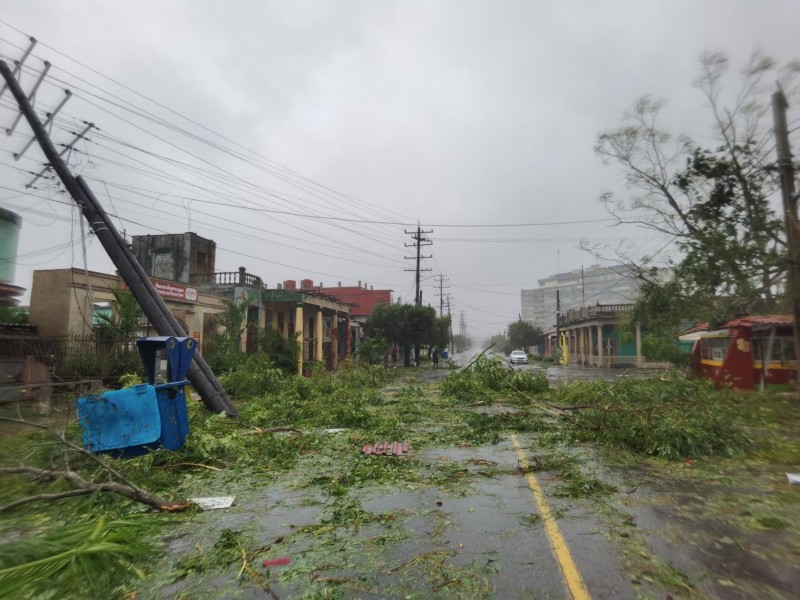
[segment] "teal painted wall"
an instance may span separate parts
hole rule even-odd
[[[615,354],[618,356],[636,356],[636,343],[635,338],[629,341],[621,341],[621,337],[619,327],[615,325],[603,325],[603,333],[604,345],[608,339],[615,340]]]
[[[16,214],[0,207],[0,281],[14,283],[19,234],[21,224],[21,218]]]

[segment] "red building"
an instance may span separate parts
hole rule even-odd
[[[712,380],[717,386],[728,385],[741,389],[765,389],[769,387],[787,387],[795,382],[796,359],[793,335],[793,321],[791,315],[771,315],[739,318],[728,322],[717,330],[697,332],[692,350],[693,368]]]
[[[305,279],[300,282],[300,289],[304,291],[315,292],[336,298],[339,302],[351,305],[351,318],[362,322],[371,314],[374,307],[381,302],[391,304],[392,300],[391,296],[392,290],[375,290],[370,286],[358,284],[358,286],[348,286],[324,287],[321,283],[315,286],[313,280]],[[295,289],[296,283],[291,280],[284,282],[284,289]]]

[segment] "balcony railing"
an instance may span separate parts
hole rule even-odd
[[[235,272],[200,273],[191,275],[191,282],[196,285],[225,286],[241,286],[259,289],[263,289],[264,285],[260,277],[247,273],[243,268]]]
[[[584,307],[577,309],[571,309],[561,316],[561,324],[564,325],[589,319],[604,316],[610,316],[626,312],[630,312],[633,308],[634,304],[625,303],[627,304],[617,304],[599,305]]]

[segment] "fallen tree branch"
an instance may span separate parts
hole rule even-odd
[[[117,494],[161,511],[172,512],[186,509],[190,506],[191,502],[172,502],[159,497],[135,486],[114,482],[94,483],[84,478],[76,472],[68,470],[53,470],[24,466],[0,468],[0,474],[23,474],[33,481],[50,481],[63,480],[76,488],[73,495],[82,495],[78,493],[91,494],[97,492],[109,492]],[[0,508],[0,512],[25,503],[41,500],[50,495],[40,494],[21,499],[15,502]],[[65,492],[60,497],[69,497],[69,493]]]
[[[26,497],[7,504],[0,507],[0,513],[17,507],[26,504],[41,501],[45,501],[60,500],[58,499],[87,495],[91,495],[95,491],[86,489],[75,489],[59,493],[45,494],[38,494]]]
[[[203,468],[215,471],[222,471],[223,469],[216,467],[198,463],[182,462],[163,466],[160,468],[167,469],[183,467],[196,467]]]
[[[273,428],[255,428],[251,430],[245,432],[241,435],[255,435],[272,433],[279,432],[291,432],[298,433],[302,434],[304,432],[296,428],[288,427],[277,427]]]
[[[68,492],[52,494],[35,494],[0,507],[0,512],[28,503],[92,494],[96,492],[109,492],[117,494],[161,511],[171,512],[183,510],[191,506],[191,502],[172,502],[157,496],[137,486],[99,456],[69,440],[64,432],[59,431],[48,425],[20,418],[0,417],[0,421],[9,422],[34,427],[49,432],[55,439],[55,443],[64,449],[62,457],[63,464],[58,468],[44,469],[30,466],[0,467],[0,473],[23,475],[36,482],[63,480],[75,489]],[[69,450],[84,456],[99,465],[111,481],[98,483],[86,479],[70,467]]]
[[[491,345],[486,348],[477,355],[475,357],[468,365],[461,370],[461,373],[465,371],[470,367],[483,355],[489,350],[496,345],[496,343],[492,343]]]
[[[103,460],[97,455],[69,441],[64,433],[60,432],[49,426],[24,419],[20,419],[5,417],[0,417],[0,421],[22,424],[45,430],[58,439],[58,443],[89,458],[100,465],[103,469],[131,488],[138,489],[134,484]]]

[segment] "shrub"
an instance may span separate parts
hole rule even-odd
[[[246,357],[236,369],[227,371],[219,376],[220,381],[227,393],[232,397],[241,398],[262,396],[279,391],[288,377],[281,369],[277,368],[269,357],[261,352]]]

